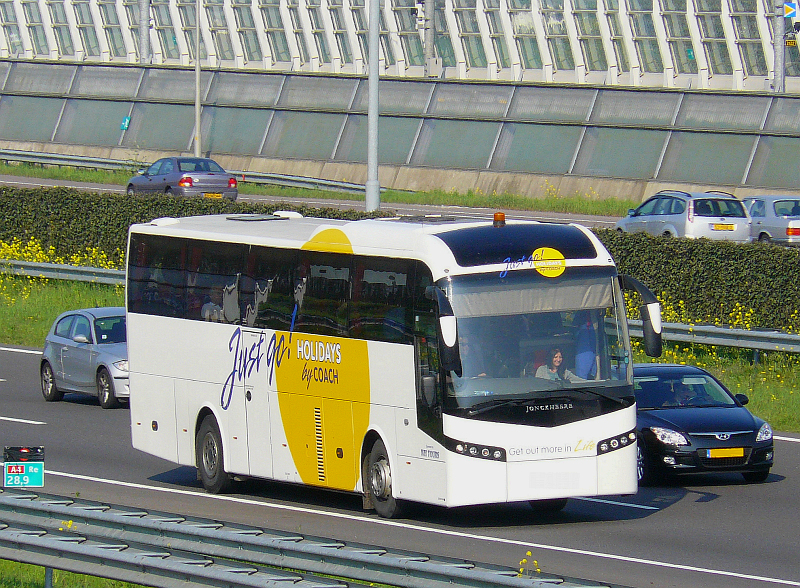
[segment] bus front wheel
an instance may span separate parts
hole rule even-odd
[[[220,431],[215,420],[212,416],[206,416],[202,422],[196,437],[196,460],[199,477],[206,491],[212,494],[220,493],[228,489],[231,481],[230,477],[224,470],[223,448]]]
[[[382,440],[378,439],[374,444],[370,453],[367,470],[368,476],[367,483],[372,503],[377,513],[384,518],[392,518],[400,515],[400,507],[392,492],[392,477],[390,464],[385,446]]]

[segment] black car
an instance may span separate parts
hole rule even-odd
[[[698,473],[725,472],[741,473],[747,482],[762,482],[767,479],[774,457],[772,429],[768,423],[750,413],[744,406],[749,401],[745,394],[733,395],[722,383],[705,370],[694,366],[663,364],[638,364],[633,367],[637,409],[638,469],[640,484],[647,484],[669,476]]]

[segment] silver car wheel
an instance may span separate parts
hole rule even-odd
[[[53,371],[49,362],[44,362],[41,367],[41,386],[44,399],[48,402],[53,402],[60,401],[63,397],[63,393],[57,388]]]
[[[120,405],[115,394],[113,380],[110,374],[105,368],[101,368],[98,373],[96,378],[98,399],[101,407],[107,409],[115,408]]]

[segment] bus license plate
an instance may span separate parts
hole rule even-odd
[[[712,230],[719,231],[733,231],[736,227],[732,224],[713,224],[712,229]]]
[[[740,448],[727,448],[707,449],[707,458],[719,458],[744,457],[744,448],[738,447]]]
[[[222,194],[220,193],[204,193],[204,196],[207,198],[213,198],[218,199],[222,198]]]

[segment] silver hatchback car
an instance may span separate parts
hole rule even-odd
[[[751,220],[742,202],[732,195],[722,192],[687,192],[670,190],[660,192],[648,199],[637,208],[628,211],[628,215],[616,223],[616,229],[621,232],[635,232],[642,231],[655,236],[666,236],[723,240],[746,243],[751,241],[750,229]]]
[[[128,180],[126,192],[130,196],[145,194],[162,194],[186,197],[224,198],[235,202],[238,196],[238,183],[235,176],[227,172],[214,160],[207,158],[183,157],[168,157],[157,161],[145,169],[139,170],[138,174]]]
[[[61,401],[65,392],[76,392],[96,396],[102,408],[116,408],[122,399],[127,400],[129,396],[129,380],[126,335],[125,307],[103,307],[68,311],[58,316],[47,335],[40,365],[41,388],[44,399],[49,402]]]
[[[743,202],[752,219],[751,233],[753,241],[770,242],[786,245],[800,246],[800,198],[791,196],[771,195],[744,197]]]

